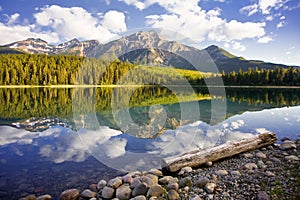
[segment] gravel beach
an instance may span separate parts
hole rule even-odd
[[[252,199],[256,200],[281,199],[295,200],[300,199],[300,137],[293,141],[288,138],[283,138],[280,144],[271,145],[252,151],[244,153],[213,163],[208,163],[204,166],[196,169],[186,167],[175,173],[169,174],[157,169],[152,169],[146,172],[133,172],[108,180],[99,180],[99,182],[88,186],[85,190],[81,191],[75,188],[67,189],[61,193],[60,199],[65,200],[83,200],[87,199],[94,200],[108,199],[121,200],[168,199],[173,200],[180,199],[195,200],[210,199],[214,200],[225,199],[230,199],[234,200],[239,199]],[[25,200],[42,200],[53,199],[50,194],[46,194],[38,196],[33,194],[20,199]]]

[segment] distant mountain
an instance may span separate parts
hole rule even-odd
[[[57,45],[52,45],[43,40],[30,38],[26,40],[16,42],[3,46],[2,48],[15,50],[23,52],[27,52],[33,54],[46,54],[50,55],[59,54],[67,54],[101,58],[110,60],[119,59],[123,61],[128,61],[132,63],[136,63],[146,65],[172,66],[176,68],[189,69],[196,69],[192,66],[200,67],[201,71],[208,72],[217,72],[212,68],[215,68],[213,62],[215,63],[220,72],[224,70],[226,72],[237,71],[241,68],[244,72],[250,67],[273,69],[277,66],[281,68],[287,68],[288,66],[280,64],[268,63],[263,61],[251,60],[247,60],[242,57],[238,57],[217,46],[213,45],[201,50],[180,43],[176,41],[170,41],[165,39],[154,30],[146,32],[141,31],[101,45],[97,40],[80,41],[76,39]]]

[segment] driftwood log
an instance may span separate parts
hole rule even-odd
[[[161,165],[162,169],[169,170],[167,171],[175,172],[186,166],[195,167],[199,167],[199,166],[211,161],[211,162],[215,161],[245,152],[266,146],[274,143],[278,140],[274,133],[267,132],[269,133],[264,133],[256,135],[250,138],[234,141],[228,142],[220,145],[199,150],[196,150],[189,152],[183,154],[178,156],[166,158],[161,161]]]

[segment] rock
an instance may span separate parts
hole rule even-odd
[[[107,184],[108,183],[104,180],[100,180],[97,185],[98,190],[99,189],[103,189]]]
[[[168,199],[171,200],[175,200],[180,199],[180,197],[177,191],[173,190],[169,190],[168,193]]]
[[[76,189],[70,189],[63,191],[60,196],[61,199],[64,200],[74,200],[78,199],[79,195],[79,191]]]
[[[155,175],[159,177],[163,176],[163,174],[160,170],[156,169],[150,169],[148,172],[151,174]]]
[[[256,155],[256,157],[260,158],[265,159],[267,158],[266,154],[265,154],[261,152],[257,152]]]
[[[288,137],[284,137],[280,139],[282,140],[280,141],[284,142],[286,140],[292,140]]]
[[[147,176],[142,176],[140,179],[141,181],[146,183],[148,186],[152,186],[156,185],[152,179]]]
[[[182,188],[186,186],[187,186],[191,187],[192,185],[192,178],[190,177],[186,177],[182,178],[179,182],[179,187]]]
[[[122,186],[122,178],[118,177],[117,177],[115,178],[114,178],[108,181],[108,186],[109,186],[115,189],[119,187],[121,184]]]
[[[150,200],[158,200],[158,198],[154,196],[150,198],[148,199]]]
[[[245,168],[249,170],[253,170],[258,168],[258,166],[254,163],[247,163],[246,165],[245,163]]]
[[[273,173],[269,171],[266,171],[266,175],[270,177],[274,177],[277,176]]]
[[[146,195],[148,191],[148,189],[149,189],[147,184],[143,182],[144,183],[141,183],[134,188],[132,192],[132,195],[133,197],[141,195]]]
[[[206,184],[210,182],[210,180],[206,177],[200,177],[196,180],[195,185],[195,186],[200,188],[204,188]]]
[[[132,189],[139,185],[140,184],[141,184],[140,178],[136,177],[137,178],[134,178],[131,184],[130,185],[130,186]]]
[[[51,195],[47,194],[39,196],[35,199],[38,200],[51,200],[52,199]]]
[[[169,179],[169,183],[178,183],[179,181],[177,177],[172,178],[170,181]]]
[[[268,194],[264,191],[258,191],[257,195],[257,199],[260,200],[270,200],[270,198]]]
[[[257,164],[258,167],[262,169],[266,169],[267,168],[267,164],[266,166],[262,160],[259,160]]]
[[[128,175],[132,177],[140,176],[143,174],[139,171],[135,171],[127,173],[127,175]]]
[[[246,158],[252,158],[253,156],[253,154],[249,153],[245,153],[242,155]]]
[[[215,183],[217,183],[218,180],[216,175],[214,174],[212,174],[212,181]]]
[[[287,160],[294,161],[299,161],[300,160],[299,157],[298,157],[294,155],[288,155],[290,156],[285,156],[286,161]]]
[[[182,168],[181,171],[186,172],[184,173],[189,173],[193,171],[193,169],[192,168],[187,166],[187,167]]]
[[[146,177],[149,177],[151,180],[152,178],[152,180],[154,184],[158,184],[158,177],[155,175],[151,174],[147,174]]]
[[[20,199],[21,200],[36,200],[36,196],[34,195],[29,195],[25,197]]]
[[[81,193],[81,197],[83,198],[87,198],[89,199],[95,197],[96,197],[96,193],[91,191],[92,190],[86,189]]]
[[[279,147],[282,151],[283,150],[296,149],[297,147],[294,141],[286,140],[282,142]]]
[[[130,187],[127,185],[124,185],[120,186],[118,189],[117,187],[116,194],[116,198],[120,199],[121,200],[126,200],[130,199],[131,191]]]
[[[208,162],[207,162],[204,164],[208,167],[210,167],[214,164],[210,161]]]
[[[167,190],[173,190],[177,191],[179,188],[179,187],[178,183],[169,183],[167,186]]]
[[[203,200],[198,196],[200,195],[195,195],[195,194],[191,196],[190,199],[191,200]]]
[[[164,184],[166,184],[174,177],[170,176],[165,176],[161,178],[158,180],[159,183]]]
[[[127,174],[128,175],[126,175],[122,177],[122,181],[123,183],[127,183],[131,184],[133,180],[132,176],[131,176]]]
[[[187,192],[191,189],[187,186],[183,188],[184,189],[182,190]]]
[[[184,175],[185,172],[183,171],[179,171],[178,176],[180,176]]]
[[[158,197],[160,196],[165,192],[167,191],[161,186],[159,185],[153,185],[155,186],[151,186],[148,191],[147,193],[147,197],[154,197],[152,196]]]
[[[146,197],[142,195],[138,195],[140,196],[137,196],[133,198],[129,199],[132,200],[146,200]]]
[[[235,170],[233,171],[231,171],[230,174],[234,176],[240,176],[241,174],[239,171]]]
[[[214,183],[207,183],[205,186],[205,188],[206,192],[210,193],[210,194],[214,192],[216,188],[217,185]]]
[[[273,157],[269,159],[271,160],[271,161],[280,163],[281,161],[281,160],[275,157]]]
[[[220,176],[228,175],[228,172],[225,170],[219,170],[215,173]]]
[[[111,199],[113,197],[114,193],[115,190],[113,188],[106,186],[102,189],[102,191],[101,196],[106,199]]]

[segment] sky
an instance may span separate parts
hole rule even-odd
[[[29,38],[40,38],[52,44],[58,44],[76,38],[80,40],[96,39],[104,43],[134,30],[143,30],[149,28],[157,28],[178,33],[192,40],[201,49],[213,44],[221,47],[238,56],[242,56],[247,59],[254,59],[283,64],[300,66],[300,22],[300,0],[294,0],[0,0],[0,45],[2,45]]]

